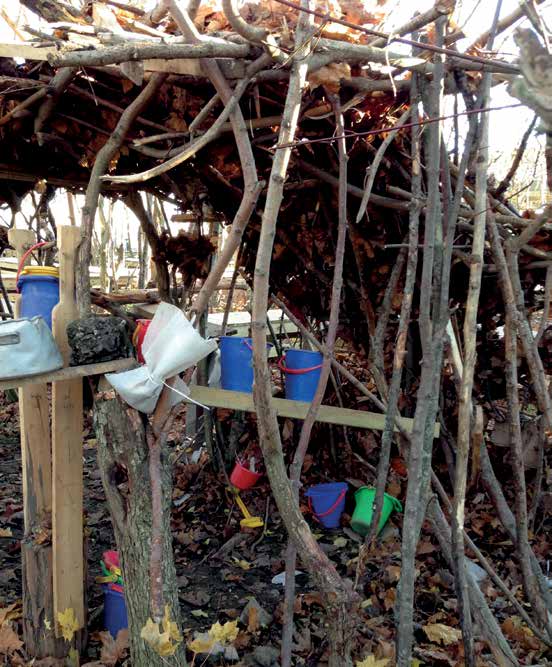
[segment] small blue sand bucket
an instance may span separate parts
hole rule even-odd
[[[37,316],[42,316],[50,329],[52,328],[52,311],[54,307],[59,301],[59,279],[51,275],[41,275],[23,274],[18,278],[17,287],[21,294],[20,309],[20,318],[31,318]]]
[[[104,594],[104,628],[109,631],[113,638],[116,638],[119,630],[128,628],[128,619],[124,593],[114,589],[110,585],[103,586]]]
[[[315,351],[296,349],[290,349],[286,351],[285,360],[280,362],[279,367],[285,374],[285,393],[287,399],[308,402],[312,402],[316,392],[321,372],[323,357],[322,353]]]
[[[339,528],[341,516],[343,512],[345,504],[345,499],[348,487],[347,483],[337,482],[320,484],[310,487],[305,494],[308,499],[310,509],[315,519],[321,523],[325,528]]]
[[[229,336],[221,336],[219,346],[221,357],[221,387],[226,390],[245,392],[252,393],[253,382],[254,378],[252,355],[252,338]],[[267,350],[272,346],[267,343]]]

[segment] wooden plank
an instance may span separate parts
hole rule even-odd
[[[55,55],[59,55],[59,50],[55,47],[38,47],[19,42],[2,42],[0,45],[0,57],[16,58],[15,57],[31,60],[45,61],[50,54]]]
[[[160,59],[147,59],[143,61],[145,71],[154,72],[161,72],[200,77],[205,77],[198,59],[178,59],[174,60]],[[19,42],[1,42],[0,47],[0,58],[21,58],[38,61],[46,61],[49,55],[60,56],[60,51],[55,47],[39,47]],[[217,58],[216,61],[222,69],[224,75],[228,78],[234,79],[243,77],[245,73],[245,65],[240,60],[228,58]],[[66,52],[75,50],[65,48]]]
[[[384,430],[385,418],[384,414],[355,410],[333,406],[321,405],[317,417],[318,422],[336,424],[359,428],[375,430]],[[251,412],[255,412],[252,394],[237,392],[193,385],[190,389],[191,398],[207,406]],[[278,416],[305,420],[310,404],[308,403],[278,398],[274,398],[273,403]],[[399,422],[407,432],[411,432],[413,427],[413,419],[400,417]],[[434,436],[438,438],[440,427],[436,422]]]
[[[23,388],[19,389],[19,402],[22,464],[22,486],[25,539],[21,540],[22,568],[23,625],[25,645],[29,656],[53,655],[56,651],[55,635],[44,626],[45,619],[52,620],[53,610],[52,548],[50,544],[36,545],[32,537],[50,524],[52,505],[52,478],[51,447],[47,385],[36,376]],[[16,249],[17,263],[24,253],[36,240],[35,234],[29,230],[10,229],[8,233],[9,242]],[[14,301],[16,318],[20,312],[20,295],[15,295]]]
[[[57,621],[58,615],[68,609],[73,609],[79,628],[83,628],[85,624],[83,550],[83,402],[82,378],[53,382],[52,395],[53,506],[52,519],[54,610],[57,636],[61,636],[61,629]],[[67,324],[79,316],[74,297],[75,289],[75,254],[81,239],[80,227],[58,226],[57,238],[60,261],[60,301],[54,309],[52,317],[54,337],[66,364],[69,363],[70,351],[66,331]]]
[[[111,361],[72,367],[67,367],[54,371],[30,377],[26,377],[0,380],[0,390],[5,390],[13,388],[24,387],[38,383],[36,382],[47,383],[68,380],[90,376],[121,371],[130,369],[136,366],[138,362],[133,358],[128,358]]]

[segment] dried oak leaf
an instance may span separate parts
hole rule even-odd
[[[118,661],[122,660],[126,655],[129,645],[129,634],[128,629],[123,629],[118,632],[116,639],[113,639],[111,633],[106,631],[100,633],[100,638],[102,643],[101,658],[101,662],[108,667],[116,665]]]
[[[13,629],[10,624],[4,624],[0,629],[0,654],[5,656],[10,655],[22,648],[23,643]]]
[[[21,603],[18,601],[7,607],[0,609],[0,626],[3,626],[6,622],[14,620],[21,618]]]
[[[449,645],[454,644],[460,641],[462,635],[461,631],[441,623],[436,623],[423,626],[424,631],[429,640],[438,644]]]
[[[313,90],[322,85],[326,91],[330,93],[338,93],[341,86],[341,79],[351,79],[351,71],[350,66],[346,63],[331,63],[317,70],[308,76],[309,89]]]

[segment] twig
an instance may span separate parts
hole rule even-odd
[[[502,180],[494,190],[493,194],[495,198],[500,198],[510,186],[511,182],[517,171],[521,162],[531,135],[538,119],[538,115],[535,114],[524,134],[518,146],[512,163],[507,173]]]
[[[542,484],[544,471],[544,449],[547,439],[544,430],[544,420],[540,419],[538,455],[538,462],[535,474],[535,479],[532,503],[528,516],[528,524],[530,532],[534,532],[534,526],[537,512],[540,504]]]
[[[415,285],[418,261],[419,222],[421,206],[421,164],[419,132],[413,128],[411,138],[412,182],[412,201],[409,219],[409,242],[406,273],[393,365],[393,370],[388,397],[385,423],[378,462],[376,489],[372,522],[366,538],[366,544],[370,544],[376,535],[380,520],[389,469],[390,454],[394,431],[395,414],[397,414],[404,360],[406,352],[406,343]],[[412,79],[410,104],[412,117],[417,118],[419,111],[419,100],[417,74]],[[357,569],[357,583],[360,575],[361,558]]]
[[[78,254],[78,269],[76,275],[76,285],[77,301],[81,316],[85,316],[90,310],[90,282],[89,267],[91,263],[91,245],[94,222],[100,192],[102,175],[107,171],[110,161],[122,144],[134,121],[155,95],[166,78],[167,74],[155,74],[147,85],[123,113],[111,136],[97,154],[86,191],[85,202],[82,212],[82,238]]]
[[[385,377],[384,356],[385,335],[393,305],[393,299],[400,279],[402,275],[407,256],[407,248],[404,247],[400,249],[391,273],[378,314],[378,319],[374,335],[371,343],[373,362],[373,373],[377,388],[381,396],[387,399],[388,388]]]
[[[223,12],[234,31],[244,37],[248,42],[257,43],[263,43],[266,39],[269,33],[268,29],[251,25],[242,18],[239,12],[239,7],[236,0],[223,0],[222,4]]]
[[[266,320],[269,292],[269,275],[276,224],[283,196],[283,188],[291,151],[285,148],[275,155],[270,176],[255,267],[252,332],[253,342],[254,381],[253,395],[257,416],[260,442],[268,475],[278,508],[290,537],[304,564],[321,588],[329,624],[330,657],[329,662],[331,667],[348,667],[352,665],[351,652],[351,597],[333,564],[321,550],[303,518],[293,490],[286,473],[278,422],[272,402],[270,375],[266,357]],[[311,21],[305,14],[301,14],[296,32],[296,49],[292,58],[292,68],[279,136],[282,144],[291,141],[295,134],[300,108],[302,90],[306,80],[310,47],[306,40],[310,35]],[[309,9],[309,0],[303,0],[302,7]]]
[[[425,12],[415,16],[402,26],[394,30],[388,39],[382,37],[370,42],[370,46],[377,47],[385,47],[394,41],[394,35],[402,36],[416,32],[425,26],[439,18],[440,16],[450,14],[453,8],[452,4],[442,1],[437,1],[435,6]]]
[[[34,124],[34,132],[37,136],[39,145],[43,145],[40,137],[40,133],[45,123],[51,116],[61,96],[76,75],[76,70],[68,68],[61,68],[52,79],[48,88],[48,94],[46,99],[41,105],[38,111]]]
[[[247,74],[238,84],[233,94],[226,104],[222,112],[210,128],[202,135],[186,144],[177,154],[163,163],[145,171],[131,175],[119,176],[104,175],[101,180],[108,180],[114,183],[136,183],[143,182],[163,174],[179,165],[192,157],[201,149],[217,137],[226,121],[237,108],[242,96],[251,82],[251,78],[258,69],[262,69],[268,62],[268,56],[262,56],[251,65]]]
[[[0,118],[0,126],[2,126],[9,122],[12,118],[46,96],[48,90],[47,86],[38,90]]]
[[[317,17],[328,23],[335,23],[349,28],[353,30],[385,39],[386,43],[394,41],[431,52],[450,56],[456,59],[463,60],[472,63],[497,66],[503,71],[507,70],[512,73],[518,73],[518,67],[509,66],[501,62],[461,53],[453,50],[431,44],[416,41],[393,35],[361,25],[335,17],[330,14],[307,8],[301,6],[288,0],[275,0],[276,2]]]
[[[403,125],[404,121],[411,115],[411,109],[407,109],[400,117],[395,124],[396,128],[390,131],[382,142],[372,162],[367,169],[365,179],[365,184],[364,193],[356,216],[355,223],[358,224],[366,213],[367,206],[379,166],[387,149]],[[339,136],[340,132],[337,127],[336,131]]]
[[[216,42],[204,42],[200,44],[184,44],[180,43],[166,44],[127,44],[101,48],[90,51],[78,51],[64,55],[50,54],[47,59],[52,67],[69,67],[73,68],[110,65],[128,62],[141,61],[145,59],[197,59],[209,57],[234,58],[243,58],[249,54],[250,48],[247,44],[224,43],[220,40]]]
[[[507,393],[509,409],[510,427],[514,480],[516,495],[515,513],[516,523],[516,543],[519,550],[519,559],[522,573],[525,592],[535,611],[541,625],[547,629],[548,634],[552,638],[551,630],[546,608],[537,587],[531,562],[531,549],[528,538],[526,492],[519,402],[517,382],[517,343],[516,328],[518,333],[521,322],[518,311],[515,291],[511,277],[512,263],[517,258],[510,257],[508,262],[502,246],[496,224],[490,214],[488,221],[491,244],[495,262],[499,268],[500,282],[506,313],[505,346]],[[535,390],[538,396],[541,390],[536,383]]]
[[[542,317],[539,325],[539,329],[535,337],[535,341],[538,346],[547,327],[548,327],[551,307],[552,303],[552,265],[547,266],[543,302],[543,308]]]
[[[506,667],[517,667],[519,664],[494,615],[491,611],[480,588],[471,573],[467,573],[467,583],[469,587],[470,599],[473,609],[489,647],[493,654],[497,664]],[[450,565],[454,569],[453,559],[450,546],[451,542],[451,531],[438,502],[435,498],[430,501],[429,508],[429,517],[433,531],[437,538],[443,555]]]
[[[331,360],[333,356],[338,324],[343,278],[343,269],[347,228],[347,156],[345,139],[338,142],[339,156],[338,234],[336,249],[329,319],[323,363],[317,388],[302,426],[299,441],[290,470],[290,477],[294,492],[298,496],[301,473],[313,426],[325,393],[331,369]],[[282,641],[282,667],[290,667],[291,661],[293,626],[293,611],[295,595],[295,571],[297,552],[291,540],[286,555],[286,578],[284,608],[284,623]],[[343,133],[344,123],[339,98],[332,97],[336,120],[337,131]]]
[[[422,339],[424,360],[417,397],[408,463],[409,471],[404,520],[410,529],[403,534],[401,553],[401,579],[398,597],[397,630],[397,667],[410,667],[412,654],[413,634],[413,617],[416,549],[426,508],[433,441],[433,426],[438,407],[438,389],[441,370],[446,322],[431,320],[431,295],[436,293],[436,288],[440,286],[441,276],[433,271],[433,257],[432,246],[435,242],[437,223],[441,216],[441,209],[439,195],[440,133],[439,126],[431,126],[432,132],[426,154],[428,168],[428,209],[426,215],[424,241],[424,252],[420,290],[420,328]],[[430,93],[424,103],[429,113],[439,112],[442,101],[442,85],[443,69],[442,62],[438,61]],[[444,30],[443,19],[438,19],[436,34],[441,41]]]
[[[141,195],[138,191],[130,190],[126,195],[123,200],[136,216],[140,224],[141,229],[151,249],[152,258],[155,264],[157,274],[156,281],[160,300],[171,303],[170,288],[170,277],[166,261],[162,258],[160,238],[152,218],[144,206]]]
[[[504,594],[530,628],[543,642],[548,644],[549,641],[540,631],[512,592],[501,578],[488,560],[464,530],[464,539],[468,548],[474,553],[477,559],[492,581]],[[452,504],[436,474],[432,472],[432,483],[447,511],[451,514],[453,510]]]
[[[393,130],[409,129],[413,127],[429,125],[435,123],[439,123],[444,120],[448,120],[456,118],[459,116],[470,116],[474,114],[487,113],[495,111],[517,108],[524,106],[520,103],[516,103],[492,107],[468,109],[457,114],[437,116],[429,116],[425,119],[414,123],[406,123],[401,126],[392,126],[361,132],[350,132],[344,137],[349,139],[376,135],[386,133]],[[273,148],[275,150],[292,147],[297,147],[311,144],[322,143],[330,143],[342,138],[336,134],[327,137],[312,139],[302,139],[286,144],[279,143]]]

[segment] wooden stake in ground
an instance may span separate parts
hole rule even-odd
[[[53,494],[52,535],[54,555],[53,579],[54,583],[54,608],[56,628],[60,632],[57,622],[58,614],[72,608],[80,629],[85,627],[83,548],[83,391],[83,381],[79,379],[54,382],[52,386],[52,438]],[[76,252],[81,239],[81,229],[71,226],[59,226],[58,231],[58,240],[60,267],[60,302],[54,309],[52,317],[53,334],[66,366],[69,365],[70,353],[66,330],[68,324],[79,316],[75,298],[75,264]]]
[[[46,384],[33,384],[19,389],[19,400],[22,458],[22,486],[24,510],[24,537],[21,542],[22,568],[23,627],[25,647],[28,656],[39,659],[52,656],[63,657],[67,652],[65,642],[56,640],[54,629],[54,614],[51,539],[41,540],[50,532],[52,504],[52,468],[49,414],[49,404]],[[18,260],[36,240],[33,231],[11,229],[8,233],[9,242],[16,249]],[[16,296],[15,315],[19,316],[20,296]],[[49,622],[50,630],[45,622]]]

